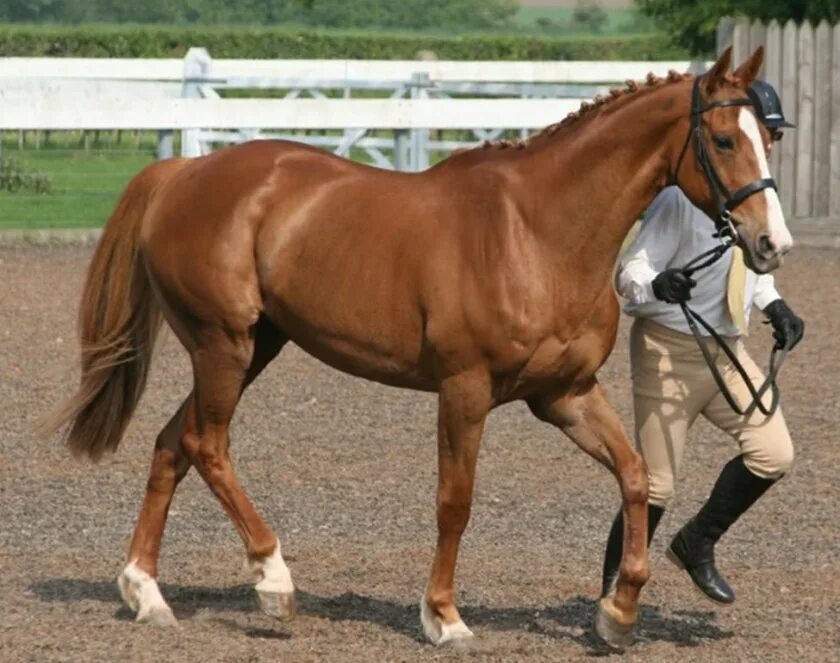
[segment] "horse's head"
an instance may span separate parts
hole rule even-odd
[[[709,72],[695,80],[688,136],[680,151],[675,167],[677,183],[693,203],[708,213],[725,232],[730,225],[736,231],[738,243],[744,251],[747,264],[758,273],[771,271],[779,266],[793,243],[769,169],[768,159],[774,136],[760,121],[747,91],[755,80],[763,60],[763,48],[759,49],[734,72],[730,72],[731,49],[727,49]]]

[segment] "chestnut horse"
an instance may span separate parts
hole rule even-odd
[[[667,184],[676,182],[694,203],[714,215],[716,198],[689,139],[693,77],[672,72],[599,98],[524,143],[499,142],[459,153],[421,174],[404,174],[366,167],[290,141],[254,141],[191,160],[173,159],[149,166],[128,184],[92,258],[80,307],[82,385],[51,423],[57,428],[69,423],[69,448],[96,459],[117,447],[144,387],[156,333],[165,319],[191,357],[195,386],[156,439],[147,490],[118,586],[140,621],[175,622],[156,582],[159,547],[172,495],[190,467],[195,467],[230,516],[244,542],[262,609],[281,619],[294,615],[294,587],[277,536],[263,521],[239,484],[229,454],[229,423],[244,391],[289,340],[340,371],[386,384],[439,394],[437,548],[420,610],[425,635],[437,645],[471,637],[455,606],[454,575],[460,539],[469,519],[479,445],[488,411],[505,403],[524,399],[537,417],[553,424],[618,477],[625,515],[624,552],[616,594],[601,600],[596,622],[599,635],[613,645],[627,644],[637,620],[639,592],[649,576],[646,540],[647,471],[595,378],[614,346],[620,309],[610,278],[623,238],[650,201]],[[765,150],[770,138],[750,107],[724,104],[701,114],[699,133],[721,182],[732,191],[768,174]],[[762,272],[775,268],[791,244],[775,191],[768,189],[740,204],[734,218],[749,265]],[[762,62],[761,50],[732,73],[728,50],[698,85],[701,102],[743,99]]]

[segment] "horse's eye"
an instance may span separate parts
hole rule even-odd
[[[712,138],[716,147],[722,150],[730,150],[734,149],[734,143],[731,137],[727,135],[719,134],[714,134]]]

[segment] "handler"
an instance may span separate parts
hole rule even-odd
[[[717,245],[711,220],[691,203],[676,186],[666,188],[647,210],[639,234],[622,258],[616,279],[618,291],[628,300],[624,312],[636,318],[631,329],[630,348],[637,445],[649,469],[648,539],[651,538],[674,491],[674,479],[679,470],[688,430],[700,414],[734,438],[742,452],[725,465],[706,503],[672,540],[667,556],[687,572],[697,587],[711,600],[725,605],[734,601],[734,593],[715,565],[714,546],[727,529],[790,469],[793,457],[792,441],[780,409],[768,418],[757,410],[745,417],[734,413],[719,390],[678,304],[686,301],[724,337],[757,387],[764,378],[746,351],[741,336],[746,334],[751,306],[756,305],[772,323],[777,346],[791,350],[802,338],[804,324],[780,297],[771,274],[759,275],[745,267],[742,250],[736,247],[711,266],[696,273],[696,280],[684,275],[680,268],[698,255]],[[749,91],[758,116],[776,142],[782,138],[782,128],[795,126],[785,121],[777,93],[767,82],[756,81]],[[612,592],[618,575],[623,539],[623,516],[620,510],[609,533],[604,562],[602,597]],[[704,339],[738,405],[743,409],[751,399],[747,388],[724,354],[708,336]]]

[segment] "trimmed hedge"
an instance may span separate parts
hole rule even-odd
[[[413,59],[421,51],[432,51],[441,59],[464,60],[653,60],[688,59],[687,51],[675,45],[663,34],[630,35],[617,37],[578,36],[553,38],[521,35],[428,36],[382,32],[370,33],[284,28],[219,28],[112,26],[91,27],[49,26],[6,26],[0,26],[0,56],[20,56],[146,58],[183,57],[190,46],[204,46],[214,58],[291,59],[339,58],[358,59]]]

